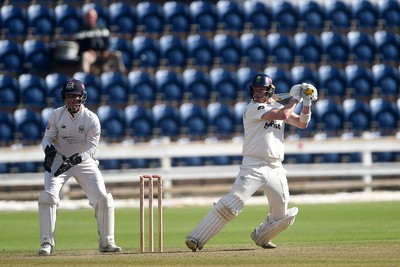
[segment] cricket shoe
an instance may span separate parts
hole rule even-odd
[[[198,243],[197,240],[193,239],[187,239],[185,243],[188,248],[190,249],[194,252],[196,252],[197,248],[198,249],[200,250],[203,249],[198,247]]]
[[[49,243],[43,243],[41,247],[38,252],[39,256],[48,256],[52,254],[53,248]]]
[[[266,249],[275,249],[277,246],[273,243],[270,241],[260,246],[263,248]],[[256,241],[256,230],[255,230],[251,233],[251,237],[253,241]]]
[[[114,243],[110,243],[105,247],[99,245],[99,252],[107,253],[108,252],[114,252],[112,253],[122,252],[122,248],[118,246]]]

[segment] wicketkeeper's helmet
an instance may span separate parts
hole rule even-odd
[[[250,95],[253,100],[253,87],[264,87],[267,93],[266,94],[267,97],[272,97],[272,94],[273,96],[275,90],[275,86],[272,83],[272,79],[268,75],[260,73],[255,76],[254,77],[250,86]]]
[[[81,104],[84,104],[87,98],[87,92],[85,88],[85,85],[80,81],[75,79],[71,79],[65,83],[61,91],[61,97],[64,102],[65,99],[65,95],[68,94],[74,94],[82,96],[80,98]]]

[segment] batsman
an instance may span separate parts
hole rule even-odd
[[[312,102],[317,100],[318,96],[317,90],[313,85],[305,83],[294,85],[290,91],[290,101],[284,105],[274,100],[275,87],[268,75],[261,73],[253,77],[250,87],[251,100],[243,112],[244,140],[242,151],[243,160],[238,174],[230,192],[220,199],[198,224],[192,232],[186,236],[186,246],[193,251],[199,250],[229,222],[241,213],[247,200],[258,190],[263,190],[268,200],[269,210],[263,222],[253,230],[250,236],[257,246],[267,249],[277,248],[272,239],[293,224],[298,211],[298,207],[288,208],[289,198],[289,189],[285,170],[282,164],[284,157],[284,129],[286,123],[301,129],[307,128],[311,118],[311,110]],[[302,108],[300,114],[296,114],[294,110],[302,101]]]
[[[94,208],[97,221],[99,246],[99,252],[122,252],[121,248],[114,243],[114,202],[111,194],[107,193],[103,177],[98,167],[98,162],[94,157],[97,151],[101,132],[101,128],[98,116],[84,106],[87,96],[84,84],[78,80],[72,79],[65,83],[61,91],[61,97],[65,105],[54,110],[49,118],[42,142],[42,146],[45,153],[44,166],[45,170],[44,181],[44,189],[40,194],[38,202],[39,210],[40,236],[40,243],[39,256],[47,256],[52,254],[55,243],[55,234],[57,210],[60,202],[60,191],[70,177],[74,177],[86,194],[90,205]]]

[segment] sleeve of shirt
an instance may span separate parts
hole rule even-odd
[[[57,133],[57,131],[55,123],[55,117],[56,113],[54,111],[50,116],[47,123],[43,139],[42,140],[42,146],[43,150],[48,146],[49,146],[52,144],[56,137]]]
[[[85,150],[81,153],[82,161],[84,161],[90,158],[93,158],[97,152],[99,142],[101,133],[101,128],[99,120],[97,116],[92,116],[91,119],[91,123],[86,138],[86,145]]]

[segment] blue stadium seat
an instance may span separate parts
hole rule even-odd
[[[50,8],[44,5],[36,4],[31,4],[27,9],[27,22],[28,32],[34,35],[50,37],[54,35],[55,26],[55,22],[54,13]]]
[[[299,21],[299,12],[295,4],[290,1],[283,0],[283,1],[276,2],[272,5],[272,9],[273,19],[276,24],[276,28],[278,32],[291,33],[295,32],[297,30]]]
[[[34,108],[38,108],[42,107],[46,105],[46,84],[43,78],[39,76],[32,74],[23,74],[18,77],[19,96],[22,102],[25,107]]]
[[[205,36],[197,34],[193,35],[189,35],[186,40],[187,47],[188,65],[199,67],[208,67],[213,66],[215,53],[214,48],[213,41]]]
[[[81,72],[77,72],[73,74],[73,78],[79,80],[85,85],[85,89],[87,92],[88,96],[86,101],[86,105],[98,105],[100,102],[100,94],[101,82],[99,77],[91,73]]]
[[[140,67],[147,67],[154,68],[159,66],[160,54],[159,42],[155,39],[147,36],[139,35],[141,36],[135,36],[132,41],[133,51],[133,57],[135,64]]]
[[[271,66],[266,68],[265,67],[264,73],[271,77],[273,83],[275,87],[275,93],[289,93],[292,86],[294,86],[291,72],[283,68],[275,66]]]
[[[390,101],[380,98],[372,98],[369,103],[371,114],[372,130],[379,132],[383,135],[391,135],[396,133],[397,131],[398,113],[397,109],[396,104]]]
[[[11,144],[14,140],[14,136],[15,126],[13,116],[11,113],[4,111],[0,111],[0,146],[3,146]]]
[[[160,103],[155,105],[152,107],[154,132],[154,137],[169,137],[173,139],[178,138],[180,133],[180,120],[179,109],[174,107],[175,106],[168,105],[164,103]]]
[[[120,51],[122,55],[122,59],[126,69],[130,69],[132,67],[133,57],[133,51],[132,42],[129,40],[125,38],[115,36],[110,38],[109,49],[112,50],[116,51]]]
[[[101,98],[105,99],[109,104],[126,105],[128,101],[128,81],[126,76],[118,72],[111,71],[109,72],[103,72],[100,76],[101,85],[100,92]]]
[[[361,136],[364,131],[369,131],[371,125],[371,121],[370,112],[368,104],[364,102],[357,99],[352,98],[348,98],[343,101],[344,127],[346,131],[352,132],[356,136]]]
[[[207,114],[205,108],[199,105],[194,104],[189,102],[181,104],[179,108],[180,118],[181,133],[185,136],[192,140],[196,140],[203,139],[207,136],[208,127]]]
[[[18,162],[13,164],[15,169],[19,172],[17,173],[35,173],[39,172],[42,165],[42,163],[40,162]]]
[[[234,1],[225,0],[221,0],[216,2],[217,15],[218,21],[218,27],[222,30],[228,32],[235,33],[239,33],[243,30],[244,22],[244,10],[243,5]]]
[[[348,61],[349,45],[346,35],[337,32],[329,31],[325,31],[321,33],[321,38],[322,50],[324,61],[335,64],[344,64]]]
[[[250,101],[251,100],[247,101],[236,102],[233,107],[235,118],[235,127],[240,130],[236,131],[239,132],[243,133],[243,114],[246,108]]]
[[[352,13],[351,9],[348,2],[346,1],[338,0],[334,0],[336,1],[328,1],[324,2],[325,4],[325,13],[326,11],[325,17],[329,25],[329,29],[333,31],[338,31],[342,33],[347,32],[350,27],[351,27]]]
[[[236,72],[221,68],[215,68],[210,71],[211,90],[213,98],[219,101],[235,101],[238,96],[237,92],[238,86],[238,81]]]
[[[27,33],[27,29],[26,16],[25,10],[15,5],[6,4],[1,7],[0,15],[1,23],[0,22],[1,28],[1,32],[3,36],[12,38],[17,37],[25,37]]]
[[[269,53],[272,63],[279,64],[290,65],[294,63],[295,53],[295,45],[294,40],[292,36],[283,34],[276,32],[270,33],[267,37]]]
[[[397,64],[400,59],[400,35],[397,33],[386,31],[377,31],[373,34],[376,47],[376,55],[382,63],[390,63]]]
[[[303,64],[319,64],[321,60],[322,54],[322,43],[320,38],[318,35],[312,34],[305,32],[297,32],[294,36],[295,47],[296,55],[299,61]]]
[[[124,112],[120,109],[107,105],[103,105],[98,107],[97,112],[102,129],[102,135],[103,139],[107,142],[118,142],[123,140],[125,136],[126,130]]]
[[[51,50],[48,43],[40,40],[28,39],[24,41],[22,46],[24,58],[24,67],[27,72],[33,73],[48,72],[52,66],[51,61],[52,63]]]
[[[187,52],[186,41],[182,38],[178,37],[174,35],[164,35],[159,39],[160,51],[160,59],[162,60],[161,65],[169,67],[182,67],[186,66],[187,62]]]
[[[346,93],[346,79],[345,74],[343,69],[330,65],[321,65],[318,69],[319,79],[319,83],[320,87],[318,89],[319,93],[328,97],[337,97],[341,98],[345,97]]]
[[[131,159],[127,159],[125,162],[127,163],[129,169],[142,169],[149,168],[149,161],[148,159],[140,158],[135,158]]]
[[[362,64],[365,63],[369,64],[375,60],[375,55],[376,51],[374,38],[369,34],[363,32],[357,31],[351,31],[347,33],[347,37],[349,45],[350,60],[353,60],[353,62]]]
[[[219,64],[223,66],[236,66],[240,65],[242,56],[241,51],[240,42],[238,38],[234,36],[221,33],[214,34],[213,43],[215,50],[215,56]]]
[[[246,65],[251,66],[257,67],[266,66],[268,59],[268,45],[267,40],[263,36],[250,33],[245,33],[240,36],[240,42],[241,50],[242,57],[246,57]]]
[[[210,98],[210,89],[211,85],[210,78],[209,74],[200,70],[193,68],[185,69],[182,74],[183,89],[184,99],[189,99],[187,100],[207,103]]]
[[[63,35],[72,35],[76,33],[80,30],[82,24],[82,20],[81,13],[75,6],[67,4],[58,4],[55,8],[55,13],[56,31]]]
[[[271,29],[273,21],[271,9],[262,1],[257,1],[247,0],[243,2],[244,14],[245,28],[253,32],[267,32]]]
[[[99,168],[102,170],[120,170],[121,168],[121,163],[122,161],[118,159],[102,159],[100,160],[99,161]]]
[[[139,2],[136,6],[137,21],[139,27],[137,28],[139,32],[147,33],[152,34],[162,34],[164,27],[164,16],[162,8],[158,3],[146,1],[144,2]]]
[[[372,161],[375,162],[395,162],[395,152],[387,151],[389,152],[384,151],[386,152],[376,152],[372,153]]]
[[[155,78],[153,74],[142,70],[134,70],[128,73],[128,91],[131,96],[133,96],[133,101],[137,103],[145,104],[154,102],[156,99],[156,91]]]
[[[207,105],[208,122],[209,128],[209,133],[221,139],[227,139],[231,137],[235,132],[235,115],[232,107],[228,105],[224,104],[220,102],[212,102]]]
[[[238,100],[250,101],[250,90],[249,88],[251,84],[252,80],[259,72],[252,68],[245,66],[246,67],[242,67],[238,68],[237,73],[236,71],[238,83]]]
[[[40,142],[44,131],[42,127],[42,121],[39,112],[34,111],[23,108],[20,108],[15,110],[13,115],[15,123],[15,134],[17,139],[23,144],[34,144]]]
[[[83,4],[81,8],[82,17],[85,17],[87,12],[92,9],[95,9],[97,13],[98,16],[97,21],[98,25],[109,28],[108,27],[109,25],[109,12],[107,7],[95,2],[90,2]]]
[[[182,101],[183,97],[183,88],[182,75],[178,72],[168,69],[160,69],[155,72],[156,87],[157,93],[162,101],[174,102],[178,102]]]
[[[137,22],[136,9],[130,5],[126,3],[122,2],[114,2],[110,4],[108,9],[109,13],[109,25],[110,31],[115,33],[124,35],[133,36],[136,32]]]
[[[129,105],[125,107],[124,112],[125,121],[127,129],[128,130],[127,135],[132,137],[135,140],[139,140],[148,141],[153,133],[153,120],[152,113],[151,109],[138,105],[134,104],[133,105]]]
[[[41,118],[42,122],[42,125],[43,129],[46,129],[47,124],[51,114],[52,114],[54,110],[55,109],[51,107],[47,107],[43,109],[42,109],[40,113]]]
[[[12,76],[1,74],[0,75],[0,107],[3,108],[14,108],[18,106],[19,102],[19,96],[17,79]]]
[[[334,137],[339,135],[343,130],[343,112],[341,104],[332,101],[328,99],[319,99],[315,104],[314,112],[313,116],[315,116],[317,129],[327,134],[328,137]]]
[[[352,64],[345,67],[345,73],[347,88],[351,91],[351,95],[356,98],[359,97],[363,97],[367,98],[371,97],[373,89],[373,79],[372,74],[370,69],[359,65]]]
[[[53,107],[57,107],[64,104],[61,98],[61,91],[65,83],[69,80],[69,76],[65,74],[61,73],[50,73],[46,75],[45,80],[47,91],[47,102],[52,104]]]
[[[164,24],[164,28],[165,32],[172,33],[181,33],[185,34],[189,33],[191,26],[190,10],[187,4],[177,1],[168,1],[163,3]]]
[[[382,64],[376,64],[372,66],[372,74],[374,82],[375,93],[380,96],[389,96],[398,97],[400,92],[400,77],[398,68],[397,68]]]
[[[218,22],[216,6],[212,3],[208,1],[194,1],[190,3],[190,4],[191,26],[193,32],[205,33],[209,32],[213,34],[217,29],[217,24]]]
[[[303,25],[302,24],[302,29],[306,32],[317,32],[321,31],[324,27],[326,19],[325,18],[325,12],[324,7],[320,3],[316,1],[310,0],[299,4],[299,20]]]
[[[309,83],[314,85],[317,88],[319,88],[319,80],[318,71],[309,67],[298,65],[299,66],[294,66],[291,68],[291,72],[293,84],[305,83]]]
[[[22,48],[20,44],[16,42],[8,40],[0,40],[0,71],[6,73],[20,73],[23,69],[23,53]]]
[[[353,21],[355,27],[360,30],[369,30],[373,31],[377,27],[378,17],[379,19],[378,9],[376,5],[373,1],[367,0],[361,0],[357,1],[352,1],[351,0],[350,5],[352,12],[352,23]]]
[[[394,30],[398,28],[400,24],[400,5],[399,1],[395,0],[379,0],[381,1],[377,1],[377,3],[379,18],[384,21],[383,26],[387,30],[391,29],[395,29]]]

